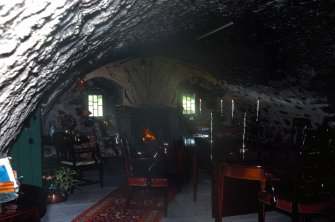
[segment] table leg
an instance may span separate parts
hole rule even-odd
[[[263,191],[265,190],[266,186],[266,179],[261,179],[260,182],[260,190]]]
[[[265,204],[259,201],[257,202],[259,202],[259,206],[258,221],[260,222],[264,222],[265,214]],[[261,179],[260,182],[260,189],[261,191],[265,190],[266,186],[266,179],[264,178],[265,179]],[[264,174],[265,173],[261,174],[264,175]]]
[[[222,165],[218,164],[217,169],[217,176],[218,180],[217,183],[217,199],[216,216],[215,221],[217,222],[221,222],[222,220],[223,212],[223,208],[224,190],[224,176],[221,172]]]
[[[192,156],[192,176],[193,192],[193,201],[197,201],[197,190],[198,176],[197,163],[197,159],[196,154],[193,153]]]
[[[264,222],[265,214],[265,204],[261,202],[259,202],[259,207],[258,218],[258,222]]]
[[[177,154],[177,163],[178,179],[178,189],[180,193],[182,186],[182,179],[183,163],[183,149],[182,147],[178,147]]]
[[[216,217],[217,207],[217,174],[217,167],[215,163],[213,163],[212,166],[212,171],[211,180],[212,182],[211,191],[212,209],[212,218],[214,218]]]

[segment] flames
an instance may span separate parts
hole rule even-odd
[[[146,128],[145,132],[145,136],[143,137],[143,141],[156,141],[156,137],[152,134],[148,128]]]

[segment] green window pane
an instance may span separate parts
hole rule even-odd
[[[194,95],[186,95],[182,96],[183,113],[186,114],[194,114],[195,112],[195,100]]]
[[[103,116],[103,109],[98,109],[98,114],[99,116]]]
[[[102,106],[103,103],[102,98],[102,97],[98,99],[98,103],[97,104],[101,106]]]
[[[88,109],[91,113],[90,117],[91,116],[95,116],[96,117],[103,116],[103,110],[104,106],[103,101],[103,96],[101,95],[88,95]]]

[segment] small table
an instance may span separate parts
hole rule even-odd
[[[225,177],[236,178],[234,179],[251,180],[255,180],[260,182],[260,188],[265,190],[265,185],[266,177],[265,179],[264,169],[262,166],[252,165],[235,164],[231,164],[216,162],[213,168],[214,172],[214,176],[216,179],[216,184],[214,184],[214,189],[216,189],[212,192],[218,194],[213,196],[214,200],[213,199],[215,210],[215,221],[219,222],[222,221],[223,211],[224,187],[224,181]]]
[[[41,217],[46,213],[47,196],[47,192],[43,188],[31,185],[23,184],[20,187],[19,196],[18,198],[9,202],[5,203],[2,207],[2,211],[0,214],[0,222],[21,221],[39,222]]]
[[[290,163],[286,149],[283,147],[267,144],[268,145],[263,144],[249,143],[246,147],[242,146],[241,140],[227,139],[218,146],[214,148],[213,157],[213,199],[212,201],[215,213],[215,222],[221,222],[223,214],[224,185],[225,177],[244,180],[255,181],[259,181],[260,189],[261,190],[265,189],[266,182],[265,169],[281,169],[286,167]],[[223,147],[228,150],[223,151]]]
[[[197,186],[197,166],[200,158],[207,158],[209,163],[212,165],[212,201],[213,215],[217,222],[222,221],[223,211],[224,185],[225,177],[227,177],[244,180],[259,181],[260,185],[260,189],[264,189],[266,180],[264,172],[264,168],[280,168],[288,162],[286,151],[279,147],[271,145],[265,145],[249,143],[244,150],[240,149],[243,147],[241,140],[239,140],[228,138],[223,138],[222,141],[211,144],[203,141],[198,143],[201,146],[195,145],[181,148],[178,157],[178,171],[181,171],[183,163],[182,162],[182,156],[185,152],[192,157],[192,170],[193,192],[193,199],[196,200]]]

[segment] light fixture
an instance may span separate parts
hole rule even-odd
[[[233,22],[230,22],[210,32],[208,32],[208,33],[201,36],[196,39],[195,41],[198,41],[215,33],[230,26],[234,24]]]
[[[76,82],[75,83],[75,88],[77,89],[81,89],[85,88],[86,82],[85,80],[81,78],[77,78]]]

